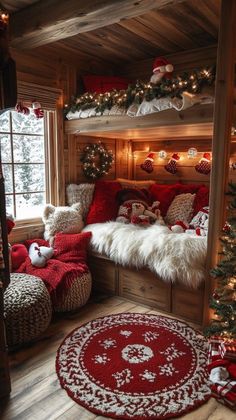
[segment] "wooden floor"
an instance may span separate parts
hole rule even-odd
[[[15,419],[20,420],[51,420],[55,419],[66,420],[98,420],[107,419],[107,417],[98,416],[81,407],[68,397],[67,393],[60,387],[55,370],[55,359],[56,351],[64,337],[72,330],[78,326],[97,317],[124,312],[153,313],[160,313],[149,308],[129,302],[117,297],[104,297],[90,302],[75,314],[61,315],[54,319],[47,331],[39,341],[29,346],[10,355],[10,359],[12,386],[12,392],[10,398],[6,401],[0,401],[0,420],[11,420]],[[205,405],[181,418],[187,420],[236,420],[236,414],[211,398]]]

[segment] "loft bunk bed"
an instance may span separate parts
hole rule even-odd
[[[192,93],[183,90],[172,99],[169,95],[159,99],[154,98],[149,101],[143,100],[122,108],[115,105],[102,109],[103,102],[110,97],[107,93],[103,95],[85,94],[75,100],[69,111],[67,111],[65,125],[65,132],[69,137],[74,136],[78,139],[84,135],[93,138],[102,137],[125,138],[132,150],[132,140],[153,130],[151,136],[157,146],[158,142],[157,138],[165,139],[171,136],[171,129],[175,131],[174,136],[186,137],[186,144],[184,148],[188,147],[188,139],[192,137],[203,138],[202,144],[204,148],[208,147],[211,151],[211,140],[213,124],[214,92],[213,78],[211,75],[211,83],[204,92]],[[201,279],[195,287],[187,286],[181,279],[167,282],[162,277],[151,271],[145,266],[138,269],[128,263],[124,264],[119,264],[105,253],[100,254],[93,251],[90,256],[90,265],[94,281],[94,289],[100,291],[117,295],[143,303],[186,318],[198,323],[202,322],[203,314],[204,290],[205,286],[203,277],[204,267],[199,271]],[[107,235],[102,226],[89,225],[87,229],[91,229],[94,234],[94,244],[100,235],[97,230],[101,229],[102,237]],[[200,178],[199,182],[209,183],[209,176]],[[206,238],[202,238],[203,254],[206,250]],[[134,161],[132,157],[133,168],[129,177],[134,177]],[[95,106],[95,100],[100,101],[101,108]],[[151,149],[152,151],[154,142],[152,141]],[[97,248],[102,247],[102,245],[97,244]],[[121,92],[122,97],[127,93]],[[141,179],[139,174],[136,179]],[[114,97],[118,92],[114,92]],[[116,226],[118,231],[120,226]],[[190,240],[186,238],[186,243]],[[134,148],[131,152],[135,152]]]
[[[72,104],[65,111],[66,120],[65,125],[66,134],[102,131],[113,131],[118,128],[127,129],[134,129],[148,127],[152,127],[209,122],[213,120],[214,87],[215,68],[205,68],[181,75],[176,75],[168,79],[162,78],[158,84],[137,82],[126,89],[121,91],[113,90],[103,93],[89,92],[74,98]]]

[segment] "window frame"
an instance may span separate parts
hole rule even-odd
[[[44,129],[42,134],[27,133],[13,132],[12,119],[13,121],[12,113],[14,110],[12,109],[6,110],[10,113],[9,120],[9,131],[3,133],[0,129],[1,134],[7,134],[10,138],[10,144],[12,160],[8,163],[2,163],[2,165],[6,164],[11,166],[11,170],[13,186],[13,193],[5,193],[5,197],[9,195],[13,197],[14,207],[16,209],[16,196],[20,194],[15,192],[15,187],[14,183],[15,175],[14,177],[15,172],[14,167],[15,163],[14,158],[14,154],[13,139],[14,135],[30,136],[34,137],[35,136],[42,136],[44,141],[44,155],[45,177],[45,190],[46,202],[49,202],[50,192],[51,186],[49,181],[47,163],[49,145],[48,144],[48,134],[46,128],[47,116],[47,112],[45,112],[44,117]],[[27,225],[33,223],[39,223],[42,219],[41,217],[33,218],[15,219],[16,226],[22,226]]]
[[[22,101],[25,106],[30,107],[35,99],[40,102],[41,106],[45,111],[45,121],[44,125],[45,133],[45,142],[47,147],[45,147],[45,158],[48,165],[47,175],[45,180],[48,193],[47,202],[57,206],[65,204],[65,185],[64,162],[64,145],[63,122],[63,93],[61,89],[30,83],[23,81],[18,81],[18,101]],[[11,243],[19,242],[31,238],[38,238],[43,236],[44,226],[41,218],[34,218],[16,221],[16,224],[11,233],[9,239]]]

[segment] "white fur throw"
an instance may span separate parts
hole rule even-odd
[[[168,227],[155,224],[145,228],[130,224],[124,224],[117,222],[102,223],[87,225],[82,231],[92,231],[91,247],[95,251],[105,255],[115,262],[125,266],[133,266],[139,268],[146,266],[167,282],[173,282],[178,281],[193,288],[197,288],[204,278],[206,274],[205,267],[205,261],[207,245],[207,241],[206,237],[200,237],[193,235],[183,233],[179,234],[172,233]]]

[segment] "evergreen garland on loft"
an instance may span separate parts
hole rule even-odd
[[[212,276],[217,279],[217,285],[210,301],[210,308],[214,309],[214,317],[209,325],[205,330],[205,336],[219,336],[225,339],[236,338],[236,183],[230,183],[228,195],[232,196],[232,199],[228,207],[229,217],[223,229],[222,235],[220,239],[222,244],[222,250],[219,254],[223,256],[221,260],[211,272]]]
[[[184,92],[195,94],[201,92],[203,87],[213,85],[215,78],[215,67],[211,67],[193,71],[190,74],[186,72],[171,79],[167,79],[163,78],[160,84],[145,83],[141,81],[138,81],[134,84],[130,84],[126,90],[121,90],[119,91],[115,89],[110,92],[102,93],[99,94],[87,92],[80,96],[72,98],[71,104],[64,109],[66,113],[69,111],[73,112],[86,110],[91,108],[95,108],[95,111],[103,114],[106,109],[110,110],[114,105],[127,110],[132,103],[141,104],[143,100],[149,101],[169,96],[171,98],[176,97],[181,98],[181,94]]]

